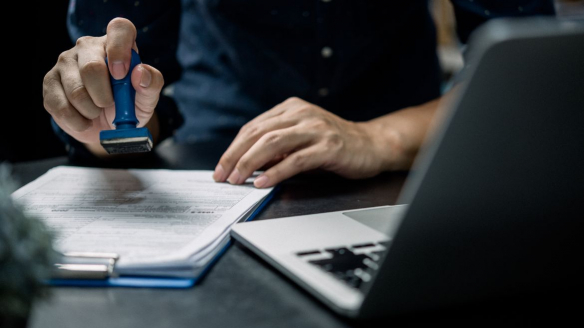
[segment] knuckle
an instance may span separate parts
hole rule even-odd
[[[251,125],[247,126],[244,132],[245,135],[252,138],[257,137],[260,135],[261,131],[260,127],[258,125],[254,124],[249,124]]]
[[[291,163],[293,166],[301,169],[306,167],[307,163],[308,159],[309,161],[309,156],[306,154],[298,153],[294,153],[294,154],[290,156]]]
[[[258,126],[252,122],[248,122],[241,127],[239,132],[242,135],[248,136],[253,135],[258,132]]]
[[[46,111],[51,114],[54,114],[55,111],[48,97],[45,97],[43,100],[43,105]]]
[[[284,103],[291,104],[296,103],[302,101],[300,98],[293,96],[294,97],[290,97],[285,100]]]
[[[63,102],[53,103],[47,102],[46,104],[49,109],[50,113],[56,117],[61,119],[66,120],[70,119],[72,116],[72,114],[67,103]]]
[[[303,116],[304,115],[310,115],[312,111],[312,106],[311,106],[307,104],[303,104],[295,108],[295,115]]]
[[[57,64],[66,64],[72,60],[71,53],[68,49],[67,51],[63,51],[63,52],[59,54],[57,62],[59,63]]]
[[[56,97],[54,95],[48,94],[43,99],[43,106],[48,113],[56,117],[62,117],[64,112],[68,110],[69,109],[68,104],[67,102],[61,101]]]
[[[71,91],[70,95],[70,99],[74,101],[79,102],[83,101],[89,98],[90,97],[88,92],[85,86],[81,85],[76,87]]]
[[[246,172],[251,171],[251,164],[248,158],[242,158],[237,165],[237,170],[242,174],[246,174]]]
[[[282,140],[282,137],[280,133],[275,132],[271,132],[266,134],[262,137],[263,144],[268,147],[278,147]]]
[[[74,116],[73,111],[69,108],[68,104],[64,102],[61,102],[55,105],[56,113],[57,117],[58,117],[66,121],[71,121]]]
[[[76,46],[83,46],[88,43],[92,38],[93,37],[85,36],[81,36],[83,37],[79,37],[76,41]]]
[[[100,75],[107,71],[107,67],[104,61],[93,60],[86,63],[82,66],[80,70],[80,74],[83,76],[91,76],[100,74]]]
[[[219,162],[224,168],[230,168],[235,161],[235,159],[231,153],[226,152],[221,158]]]
[[[56,83],[60,83],[54,73],[52,69],[51,71],[50,71],[46,74],[45,75],[43,79],[43,87],[46,89],[50,89]]]
[[[325,119],[321,118],[316,118],[318,119],[314,119],[311,123],[311,128],[317,130],[324,130],[330,128],[331,125],[329,121]]]

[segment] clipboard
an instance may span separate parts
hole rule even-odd
[[[219,247],[220,249],[210,261],[205,266],[196,277],[183,278],[175,277],[137,276],[115,275],[115,265],[120,256],[114,253],[69,253],[63,254],[62,260],[55,264],[54,273],[53,277],[44,283],[51,286],[96,287],[120,287],[163,288],[180,289],[193,287],[197,282],[201,280],[222,255],[224,254],[231,244],[231,237],[228,237]],[[279,188],[277,185],[261,202],[245,221],[250,221],[254,219],[272,199]]]

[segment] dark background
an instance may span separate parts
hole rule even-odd
[[[21,34],[30,36],[23,39],[25,43],[23,49],[32,49],[23,57],[30,63],[24,67],[24,71],[15,71],[18,75],[15,88],[5,89],[5,99],[12,99],[4,109],[10,113],[2,113],[2,135],[0,141],[0,161],[19,162],[63,155],[66,154],[64,148],[51,129],[49,114],[43,109],[42,84],[44,76],[55,64],[60,53],[72,47],[72,43],[67,34],[66,19],[68,0],[53,0],[33,3],[26,2],[21,5],[23,12],[29,12],[34,5],[34,13],[33,28],[34,32],[31,36],[27,31]],[[16,67],[9,67],[10,71]]]
[[[15,36],[16,41],[21,43],[17,49],[26,49],[25,54],[20,54],[28,64],[22,72],[18,63],[8,64],[10,70],[14,70],[16,78],[15,87],[9,88],[5,96],[9,103],[6,107],[6,112],[0,114],[0,162],[7,160],[11,162],[33,161],[40,159],[65,155],[66,153],[63,145],[52,131],[50,123],[50,116],[43,107],[42,86],[44,76],[56,63],[60,53],[71,48],[74,42],[69,39],[66,24],[66,17],[69,0],[53,0],[32,4],[28,2],[22,2],[16,5],[20,7],[19,12],[32,13],[33,19],[24,21],[22,25],[33,29],[33,33],[23,31]],[[439,31],[439,40],[440,44],[452,45],[452,39],[445,36],[453,34],[452,15],[448,1],[433,0],[435,4],[433,8]],[[448,62],[459,63],[455,59]]]
[[[73,44],[67,33],[66,20],[68,0],[54,0],[34,3],[24,2],[17,3],[17,12],[30,13],[32,7],[33,19],[17,24],[11,24],[10,34],[17,31],[15,38],[17,46],[6,45],[9,50],[5,53],[8,57],[6,66],[10,74],[9,84],[15,84],[9,88],[5,88],[3,111],[0,115],[0,161],[20,162],[65,155],[64,147],[52,131],[50,124],[50,117],[43,107],[42,84],[44,76],[55,64],[60,53],[71,48]],[[448,1],[433,0],[431,8],[437,24],[439,45],[444,47],[449,51],[439,52],[442,68],[452,73],[459,69],[462,62],[454,41],[454,24],[452,12]],[[584,0],[556,0],[556,8],[559,16],[571,16],[584,15]],[[12,59],[15,55],[9,52],[16,48],[26,50],[24,54],[17,53],[16,56],[22,56],[26,62],[25,66],[20,63],[20,58]],[[35,32],[30,34],[30,27]],[[19,69],[24,66],[24,71]]]

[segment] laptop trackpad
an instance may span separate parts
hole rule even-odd
[[[400,219],[408,205],[397,205],[393,206],[380,208],[343,212],[342,214],[376,230],[390,237],[393,237],[401,221]]]

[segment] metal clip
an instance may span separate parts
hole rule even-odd
[[[52,279],[106,279],[114,276],[114,270],[116,261],[119,259],[119,255],[114,253],[77,252],[69,252],[63,254],[59,262],[54,264],[54,269],[52,275]]]

